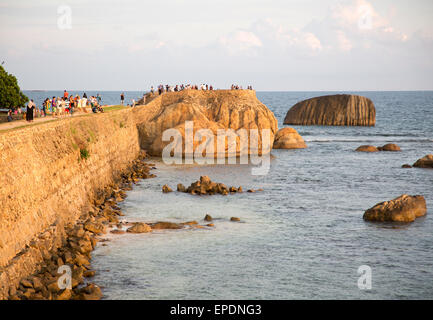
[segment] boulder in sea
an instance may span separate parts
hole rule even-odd
[[[306,148],[307,146],[302,138],[295,129],[288,127],[280,129],[280,130],[276,133],[273,146],[273,149],[299,149]]]
[[[400,222],[412,222],[417,218],[425,215],[427,210],[426,206],[426,202],[424,197],[420,195],[411,196],[406,194],[392,200],[376,204],[375,206],[367,210],[364,214],[363,219],[367,221],[372,221],[387,222],[391,221]]]
[[[179,146],[182,154],[190,155],[199,148],[206,152],[205,144],[208,144],[208,135],[198,137],[197,131],[203,129],[213,138],[214,146],[212,156],[217,156],[220,149],[228,157],[248,154],[268,154],[272,148],[274,137],[278,129],[278,123],[272,111],[257,99],[255,91],[251,90],[185,90],[178,92],[168,92],[156,97],[143,108],[136,108],[132,111],[138,120],[137,125],[141,147],[153,156],[161,156],[164,148],[170,144],[168,152],[171,154]],[[258,131],[258,140],[250,144],[240,144],[240,138],[244,133],[249,134],[251,130]],[[229,136],[233,133],[237,135],[227,141],[224,146],[217,146],[217,132],[224,129]],[[162,141],[164,132],[169,129],[174,129],[178,134],[176,139]],[[269,138],[261,134],[263,129],[269,129]],[[193,124],[192,133],[188,134],[188,124]],[[192,142],[192,149],[185,148]]]
[[[363,145],[359,147],[354,151],[361,152],[378,152],[379,150],[375,146],[367,145]]]
[[[421,168],[433,168],[433,155],[431,154],[430,154],[416,161],[413,165],[414,167]]]
[[[236,217],[232,217],[231,216],[230,221],[235,222],[239,222],[240,220],[240,218]]]
[[[368,98],[356,95],[340,94],[338,95],[332,95],[317,97],[299,102],[288,111],[284,120],[284,124],[293,125],[318,125],[341,126],[375,126],[376,111],[373,102]]]
[[[132,233],[147,233],[152,231],[152,229],[149,225],[144,223],[138,222],[139,223],[134,223],[131,227],[127,229],[127,232]]]
[[[213,220],[213,218],[208,214],[207,213],[204,219],[205,221],[209,221],[208,222]]]
[[[184,185],[180,183],[177,185],[177,191],[180,192],[186,192],[186,189]]]
[[[408,164],[404,164],[403,163],[402,168],[412,168],[412,166]]]
[[[400,147],[398,145],[390,143],[391,144],[387,144],[381,147],[378,147],[378,150],[381,151],[389,151],[393,152],[397,151],[401,151]]]
[[[162,192],[165,193],[169,193],[173,191],[168,185],[164,185],[162,188]]]

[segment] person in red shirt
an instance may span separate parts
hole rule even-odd
[[[68,98],[69,92],[68,94],[67,90],[64,90],[64,96],[63,96],[66,100]]]

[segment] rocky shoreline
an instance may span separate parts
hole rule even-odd
[[[118,218],[123,215],[117,204],[126,198],[125,192],[132,189],[133,184],[137,184],[139,180],[157,177],[149,171],[155,168],[154,165],[146,162],[146,152],[141,152],[137,158],[128,169],[124,171],[116,181],[98,192],[89,211],[81,215],[75,224],[65,226],[65,235],[62,240],[62,244],[58,249],[50,251],[42,249],[44,261],[37,265],[37,272],[32,275],[22,279],[18,287],[10,286],[8,299],[13,300],[99,300],[102,296],[101,289],[89,280],[96,274],[90,267],[91,252],[96,248],[97,242],[101,240],[99,236],[107,232],[107,228],[122,225]],[[69,286],[65,276],[67,276],[70,270],[70,284]],[[65,283],[65,289],[61,288]]]

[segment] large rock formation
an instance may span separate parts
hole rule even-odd
[[[306,148],[307,146],[302,138],[295,129],[288,127],[279,130],[275,136],[273,147],[275,149],[299,149]]]
[[[426,214],[426,202],[424,197],[420,195],[412,196],[407,195],[403,195],[390,201],[386,201],[375,205],[375,206],[365,211],[363,218],[368,221],[378,221],[383,222],[387,221],[408,222],[412,222],[417,218]]]
[[[414,167],[423,168],[433,168],[433,155],[431,154],[430,154],[416,161],[413,165]]]
[[[374,105],[372,101],[365,97],[354,95],[343,94],[339,95],[333,95],[317,97],[300,102],[295,105],[287,112],[284,123],[290,125],[319,125],[342,126],[374,126],[376,113]]]
[[[247,145],[240,146],[239,137],[235,137],[236,145],[235,152],[227,152],[227,155],[240,156],[241,150],[247,154],[257,153],[268,153],[272,147],[275,135],[278,129],[277,121],[273,113],[257,99],[254,90],[221,90],[213,91],[185,90],[180,92],[170,92],[155,97],[142,108],[135,108],[136,112],[141,114],[139,119],[146,119],[138,126],[141,147],[146,150],[150,155],[161,156],[164,148],[173,141],[162,141],[164,131],[168,129],[176,129],[182,137],[182,155],[191,154],[206,139],[192,139],[193,148],[185,150],[186,130],[186,121],[192,121],[194,135],[201,129],[209,129],[208,133],[214,138],[214,156],[218,150],[216,134],[219,129],[227,130],[232,128],[233,132],[240,133],[239,129],[246,129],[246,134],[252,135],[251,129],[258,129],[259,134],[258,139],[254,140],[255,144],[258,148],[253,149]],[[261,136],[262,129],[269,129],[269,139]],[[226,151],[235,144],[228,142],[223,146]]]

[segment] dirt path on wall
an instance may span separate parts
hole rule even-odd
[[[53,121],[65,119],[74,118],[78,116],[83,116],[95,114],[90,111],[86,112],[76,111],[73,116],[68,115],[60,117],[53,117],[51,114],[45,117],[35,118],[32,123],[26,121],[25,119],[21,120],[16,120],[9,122],[0,123],[0,132],[22,127],[31,126],[37,124]],[[108,106],[103,106],[104,110],[107,112],[113,111],[118,109],[117,106],[106,105]]]

